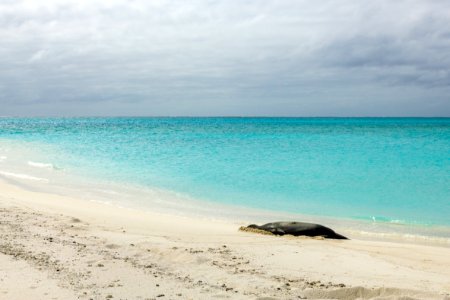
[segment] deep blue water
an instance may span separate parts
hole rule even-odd
[[[29,118],[0,118],[0,141],[4,144],[17,140],[52,146],[46,156],[46,160],[71,172],[85,176],[172,190],[202,200],[282,211],[337,217],[398,221],[410,223],[450,225],[450,119],[446,118]]]

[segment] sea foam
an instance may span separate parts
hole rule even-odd
[[[49,169],[54,170],[59,169],[53,165],[54,164],[48,163],[42,163],[38,162],[28,161],[28,165],[33,167]]]
[[[16,173],[1,171],[0,170],[0,175],[11,178],[15,178],[29,180],[47,182],[49,182],[49,180],[45,178],[37,177],[26,174]]]

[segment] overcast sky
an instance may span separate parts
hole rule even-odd
[[[107,0],[0,0],[0,116],[61,115],[195,115],[352,116],[450,116],[450,0],[375,1],[343,0],[326,1],[278,0],[199,0],[193,1]]]

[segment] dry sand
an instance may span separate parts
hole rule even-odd
[[[450,249],[443,247],[356,240],[343,241],[271,236],[238,231],[239,224],[209,221],[130,210],[77,199],[25,190],[0,180],[0,299],[223,299],[412,299],[450,299]]]

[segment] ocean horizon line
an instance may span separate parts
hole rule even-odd
[[[265,116],[263,115],[247,116],[229,115],[231,116],[217,115],[207,116],[173,115],[175,116],[167,115],[158,115],[152,116],[148,115],[125,115],[85,116],[81,115],[73,116],[66,116],[62,115],[60,116],[0,116],[0,118],[14,118],[21,119],[34,118],[38,119],[43,118],[49,118],[53,119],[60,118],[66,119],[87,118],[156,118],[200,118],[209,119],[213,118],[234,119],[232,118],[241,119],[277,119],[275,118],[284,119],[449,119],[450,116]]]

